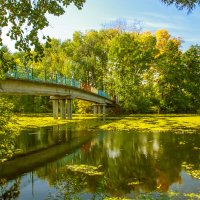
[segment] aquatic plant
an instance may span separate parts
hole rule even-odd
[[[98,170],[102,167],[101,166],[95,167],[97,166],[85,165],[81,164],[83,165],[66,165],[66,169],[70,170],[70,171],[82,173],[90,176],[96,176],[103,175],[103,172],[102,172]]]

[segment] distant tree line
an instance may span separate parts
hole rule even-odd
[[[49,78],[57,73],[67,77],[69,79],[73,77],[86,85],[101,89],[111,94],[118,94],[120,101],[120,105],[123,112],[132,113],[150,113],[154,112],[163,113],[195,113],[199,111],[200,107],[200,45],[192,45],[185,53],[181,49],[181,39],[172,37],[167,30],[159,30],[154,34],[148,32],[128,31],[110,28],[98,31],[92,30],[85,33],[79,32],[75,32],[72,40],[67,40],[62,42],[56,39],[51,39],[50,48],[44,47],[44,56],[39,62],[24,59],[25,53],[21,52],[12,54],[4,47],[4,51],[7,52],[7,59],[16,63],[19,69],[24,67],[33,68],[38,77],[42,77],[46,76]],[[15,111],[34,112],[47,112],[51,107],[48,97],[18,97],[10,97],[14,105]],[[78,105],[85,105],[83,102]]]

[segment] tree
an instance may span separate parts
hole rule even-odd
[[[157,82],[158,86],[157,97],[159,99],[160,103],[160,107],[162,111],[169,112],[179,112],[187,110],[185,106],[188,105],[183,101],[185,98],[185,94],[183,90],[182,80],[183,78],[183,73],[181,61],[181,57],[182,53],[180,50],[181,41],[179,38],[175,38],[171,37],[167,30],[158,30],[156,33],[156,47],[158,50],[158,52],[156,56],[156,63],[155,68],[157,75]]]
[[[7,35],[11,39],[15,41],[15,49],[26,52],[28,58],[33,58],[37,61],[41,57],[43,56],[43,47],[39,41],[38,32],[43,29],[49,25],[49,23],[46,17],[46,14],[49,14],[57,16],[63,15],[65,13],[65,9],[69,4],[74,3],[77,8],[81,9],[86,0],[61,0],[57,1],[43,0],[28,1],[20,0],[1,0],[0,9],[0,46],[4,45],[3,44],[2,37],[2,33],[6,27],[9,28]],[[186,8],[190,12],[198,5],[200,4],[200,0],[160,0],[167,5],[174,4],[180,9]],[[44,35],[43,38],[46,42],[46,45],[48,48],[50,40],[49,36]],[[124,25],[127,27],[127,23],[124,20],[120,20],[119,24],[122,29]],[[34,57],[31,53],[31,48],[33,48],[37,53]],[[139,24],[137,22],[132,25],[137,28]]]
[[[107,40],[108,40],[107,35],[109,34],[107,30],[103,31],[96,31],[93,30],[89,31],[84,34],[80,32],[75,32],[73,36],[73,40],[71,42],[67,41],[63,43],[64,48],[66,53],[66,56],[71,59],[72,67],[72,71],[74,72],[74,76],[77,80],[81,79],[82,82],[88,85],[93,86],[97,86],[102,88],[106,71],[107,61],[107,51],[108,53]]]
[[[198,111],[196,110],[200,109],[200,78],[199,80],[200,72],[200,46],[198,45],[193,45],[183,54],[182,59],[184,68],[185,76],[183,77],[184,89],[187,92],[190,99],[189,106],[190,111]]]
[[[6,71],[7,72],[10,67],[11,66],[15,63],[14,60],[14,59],[6,46],[2,46],[1,48],[0,46],[0,77],[1,79],[4,75]]]
[[[90,112],[91,112],[92,103],[90,102],[89,102],[82,100],[78,100],[77,103],[77,112],[80,114],[86,114]]]
[[[0,100],[0,133],[1,137],[0,144],[0,160],[4,159],[11,158],[15,150],[15,140],[17,133],[18,135],[18,130],[15,126],[15,122],[12,117],[13,103],[11,103],[8,99],[8,98],[1,97]]]
[[[109,59],[110,71],[113,73],[109,76],[114,79],[113,80],[114,85],[116,93],[120,95],[121,105],[127,110],[134,112],[146,112],[146,108],[150,105],[146,94],[145,93],[144,88],[145,84],[143,76],[148,71],[152,64],[154,60],[155,52],[155,45],[156,41],[154,36],[149,33],[137,34],[139,33],[123,33],[113,39],[112,44],[110,48],[109,55]]]
[[[200,5],[200,0],[160,0],[163,2],[168,5],[175,4],[177,8],[181,10],[185,8],[188,10],[188,13],[192,11],[195,7]]]
[[[2,33],[5,27],[9,27],[9,32],[8,30],[7,35],[11,39],[15,41],[15,48],[20,51],[24,51],[27,52],[28,57],[32,57],[31,50],[31,46],[38,54],[34,57],[37,61],[39,57],[43,56],[43,47],[39,41],[38,32],[43,29],[49,25],[49,23],[46,17],[46,14],[49,14],[57,16],[63,15],[65,13],[65,9],[69,4],[74,3],[77,8],[81,9],[85,0],[61,0],[57,1],[41,0],[32,1],[16,0],[10,1],[12,0],[2,0],[1,2],[0,11],[1,15],[0,16],[0,46],[4,45],[3,44],[2,37]],[[46,40],[46,45],[48,48],[50,39],[47,35],[42,37]]]

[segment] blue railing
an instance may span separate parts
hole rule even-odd
[[[81,83],[73,78],[70,79],[65,76],[62,75],[57,72],[53,73],[47,73],[46,68],[44,71],[38,70],[33,70],[33,68],[25,67],[20,67],[16,66],[15,68],[10,70],[6,73],[6,77],[9,78],[22,79],[35,81],[40,82],[50,83],[54,83],[62,85],[71,86],[78,88],[81,88]],[[98,92],[91,91],[89,91],[99,95],[100,96],[107,98],[111,100],[112,98],[112,96],[101,90],[95,90]]]

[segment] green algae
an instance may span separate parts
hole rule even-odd
[[[71,171],[73,172],[77,172],[87,175],[92,176],[96,176],[103,175],[103,172],[102,172],[98,170],[102,167],[101,166],[95,167],[97,166],[86,165],[80,164],[82,165],[66,165],[66,169]]]
[[[182,163],[182,168],[184,168],[186,172],[194,178],[200,180],[200,166],[199,164],[199,169],[195,169],[193,164],[188,164],[185,162]]]
[[[73,120],[62,120],[60,119],[56,120],[49,114],[25,114],[23,115],[16,115],[15,117],[16,125],[20,128],[36,128],[55,125],[64,124],[69,124],[71,125],[79,123],[83,128],[87,125],[87,129],[98,129],[116,131],[129,131],[133,130],[158,131],[168,131],[172,130],[181,133],[193,133],[197,130],[200,130],[200,115],[132,115],[126,116],[108,117],[104,118],[101,116],[99,118],[93,115],[73,115]]]
[[[151,192],[153,193],[149,193],[139,194],[139,195],[135,197],[130,199],[131,198],[118,197],[114,197],[104,198],[104,200],[168,200],[179,199],[198,200],[200,199],[200,194],[192,193],[184,193],[172,192],[168,192],[165,194],[161,194],[155,193]]]
[[[156,131],[164,131],[177,130],[181,130],[185,132],[189,132],[193,133],[194,131],[192,130],[196,130],[200,129],[200,116],[196,115],[145,115],[147,116],[144,115],[140,116],[134,116],[124,117],[120,119],[114,121],[100,126],[101,129],[108,130],[122,130],[127,131],[139,129],[139,130]]]

